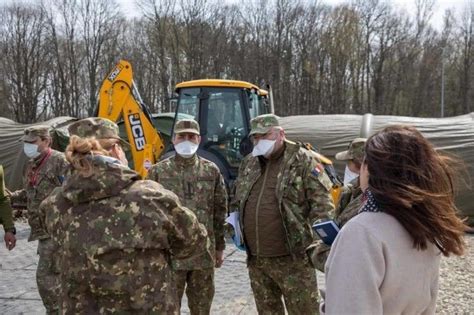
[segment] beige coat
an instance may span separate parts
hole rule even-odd
[[[438,288],[439,266],[441,254],[434,244],[429,243],[428,248],[422,251],[414,248],[412,239],[406,230],[393,216],[380,212],[364,212],[351,219],[341,230],[333,245],[325,267],[326,275],[326,298],[321,310],[328,314],[434,314],[435,310]]]

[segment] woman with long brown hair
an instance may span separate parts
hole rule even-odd
[[[327,314],[431,314],[435,312],[438,287],[439,267],[441,254],[447,256],[451,254],[462,255],[464,251],[463,233],[465,226],[456,215],[457,210],[454,202],[455,174],[453,167],[457,161],[436,151],[431,143],[414,127],[396,125],[388,127],[375,134],[367,141],[365,149],[365,159],[361,169],[360,180],[365,200],[357,216],[350,220],[340,232],[333,245],[326,266],[326,300],[323,309]]]

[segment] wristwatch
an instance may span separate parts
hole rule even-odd
[[[5,233],[9,232],[15,235],[16,235],[16,229],[15,227],[11,227],[13,228],[5,229]]]

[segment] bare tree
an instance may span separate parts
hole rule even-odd
[[[143,24],[145,31],[140,40],[142,51],[147,58],[140,68],[140,72],[145,79],[136,79],[145,92],[144,97],[154,110],[159,112],[170,110],[166,108],[167,100],[172,94],[172,81],[174,65],[178,67],[180,62],[179,53],[179,49],[173,41],[171,34],[176,12],[176,5],[175,1],[167,0],[162,1],[148,0],[141,0],[139,4],[144,15],[146,23]]]
[[[465,8],[462,15],[459,27],[460,42],[459,43],[460,64],[459,75],[459,88],[460,108],[461,112],[466,113],[471,112],[472,93],[473,57],[474,57],[473,44],[474,9],[474,3],[470,2]]]
[[[0,33],[1,49],[2,79],[8,86],[8,106],[17,121],[25,123],[34,122],[41,118],[48,105],[44,101],[45,90],[47,82],[47,75],[49,67],[49,55],[48,50],[45,46],[46,26],[46,13],[40,6],[34,5],[25,6],[21,4],[12,4],[1,9],[0,21]]]
[[[435,0],[415,0],[415,15],[400,11],[386,0],[359,0],[348,4],[330,5],[314,1],[266,0],[245,0],[237,4],[214,0],[136,0],[143,16],[129,21],[122,17],[114,0],[43,0],[43,6],[20,3],[0,6],[0,48],[3,55],[0,61],[0,110],[7,108],[17,121],[28,122],[60,114],[81,117],[93,114],[101,81],[119,58],[129,59],[133,65],[136,83],[146,104],[155,112],[168,111],[167,100],[176,83],[186,80],[212,77],[244,80],[262,86],[269,82],[273,86],[277,114],[367,113],[430,116],[440,116],[441,81],[447,115],[471,112],[473,95],[473,10],[471,5],[459,14],[449,10],[444,28],[439,32],[430,25]]]
[[[51,114],[60,115],[68,115],[76,117],[81,115],[84,102],[84,86],[82,85],[81,78],[83,71],[84,50],[79,38],[78,11],[78,5],[76,1],[63,0],[59,2],[50,2],[48,18],[48,26],[49,32],[48,41],[52,57],[52,61],[48,83],[48,97],[51,104]]]
[[[112,67],[106,62],[112,59],[107,57],[102,53],[108,48],[113,52],[110,48],[117,45],[117,40],[121,27],[121,21],[115,0],[80,0],[79,7],[79,18],[82,25],[82,39],[84,46],[85,53],[86,75],[88,102],[86,105],[86,111],[80,114],[92,115],[93,111],[97,104],[98,85],[107,72]]]

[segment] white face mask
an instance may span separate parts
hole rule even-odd
[[[181,157],[186,158],[190,158],[195,154],[197,150],[199,145],[194,143],[190,141],[184,141],[175,145],[174,146],[176,151]]]
[[[252,152],[252,156],[256,157],[257,156],[263,155],[263,156],[268,158],[272,152],[274,148],[276,141],[277,140],[270,140],[262,139],[258,141],[258,142],[254,147]]]
[[[359,177],[359,174],[352,172],[346,164],[344,176],[344,185],[346,185],[353,180],[358,177]]]
[[[40,152],[38,152],[38,145],[36,144],[28,143],[24,143],[24,152],[28,158],[35,158],[39,156],[40,154]]]

